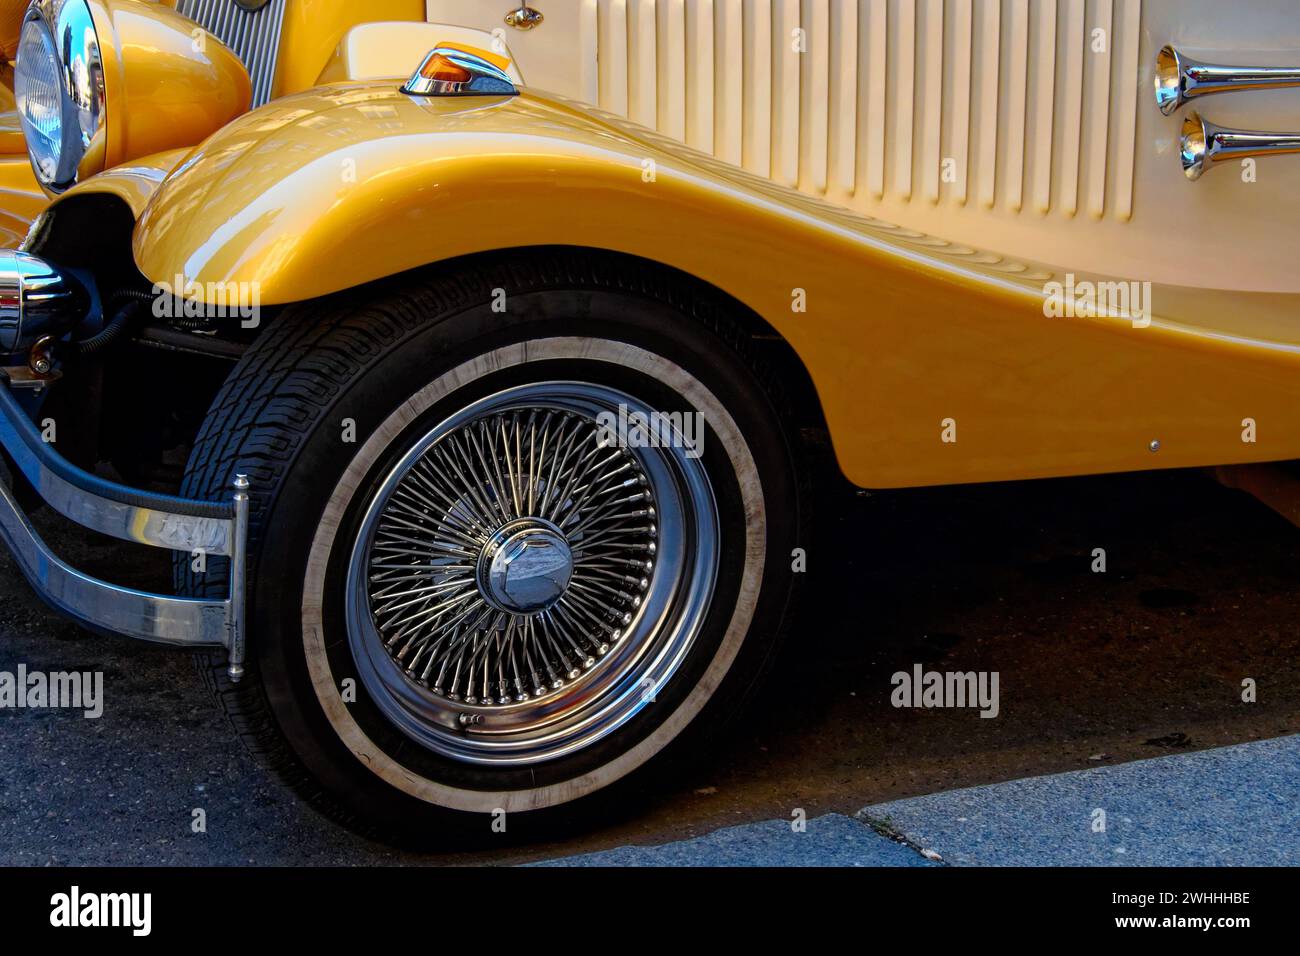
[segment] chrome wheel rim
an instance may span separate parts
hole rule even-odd
[[[691,649],[704,622],[716,581],[719,531],[716,498],[699,453],[678,431],[661,433],[665,441],[622,443],[605,423],[656,415],[645,403],[622,391],[583,382],[546,382],[510,389],[476,402],[432,427],[381,480],[355,540],[347,571],[346,613],[350,648],[363,685],[385,716],[407,736],[437,754],[465,763],[505,766],[533,764],[574,753],[605,737],[655,702]]]

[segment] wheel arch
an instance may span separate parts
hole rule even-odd
[[[486,262],[508,265],[512,259],[524,257],[583,255],[635,266],[638,271],[686,289],[695,286],[726,306],[727,318],[738,328],[753,356],[781,382],[782,394],[792,402],[795,419],[810,443],[820,446],[828,441],[827,415],[808,368],[785,336],[750,306],[708,281],[670,265],[626,253],[597,248],[569,246],[538,246],[490,250],[432,262],[393,276],[387,276],[330,295],[363,295],[429,272],[452,272]],[[100,279],[123,285],[149,284],[128,253],[138,214],[146,207],[151,194],[142,189],[138,171],[125,170],[104,174],[63,197],[49,208],[27,242],[27,250],[69,266],[92,268]],[[300,310],[287,309],[289,315],[301,314]]]
[[[817,446],[829,440],[825,407],[809,369],[785,335],[751,307],[721,288],[693,274],[661,262],[621,252],[591,247],[549,245],[497,249],[435,262],[396,276],[387,277],[354,289],[345,290],[341,295],[362,295],[428,273],[450,273],[485,264],[497,264],[509,269],[511,262],[549,258],[560,265],[568,257],[582,257],[608,267],[608,275],[624,274],[618,266],[630,266],[650,281],[671,285],[686,294],[706,297],[720,308],[704,310],[705,322],[725,340],[733,332],[743,340],[730,343],[755,366],[755,371],[778,385],[782,398],[791,402],[795,418],[806,439]],[[792,442],[800,439],[801,435],[790,435]]]
[[[602,250],[695,277],[726,294],[763,338],[770,337],[786,368],[797,368],[805,394],[817,395],[812,421],[827,424],[842,471],[858,484],[893,485],[868,451],[875,446],[893,447],[884,437],[865,442],[862,410],[882,407],[861,398],[862,366],[881,346],[897,350],[901,316],[974,311],[1041,321],[1040,276],[1033,268],[895,229],[786,189],[615,117],[562,98],[530,91],[513,98],[418,98],[381,84],[338,84],[279,99],[235,122],[186,157],[158,186],[134,229],[134,259],[149,282],[172,284],[184,277],[187,294],[215,303],[254,294],[262,308],[309,301],[431,265],[503,250],[557,246]],[[888,367],[911,374],[919,358],[892,356]],[[918,470],[911,459],[899,463],[906,473]],[[908,339],[903,350],[915,353],[919,341]]]
[[[93,269],[98,278],[138,275],[130,251],[130,240],[135,224],[135,214],[128,202],[110,191],[71,195],[50,207],[40,215],[23,246],[24,250],[64,266]]]
[[[167,176],[189,151],[176,149],[155,154],[99,174],[78,184],[51,202],[34,221],[22,247],[26,251],[66,266],[89,268],[101,279],[120,281],[124,284],[146,283],[135,263],[132,248],[133,236],[138,220]]]

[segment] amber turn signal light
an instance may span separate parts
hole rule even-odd
[[[467,83],[472,79],[473,75],[470,70],[457,64],[441,53],[434,52],[425,62],[418,71],[420,76],[427,80],[440,83],[451,83],[462,84]]]
[[[515,95],[518,91],[507,70],[510,60],[482,51],[444,43],[433,49],[401,90],[407,94],[427,96]]]

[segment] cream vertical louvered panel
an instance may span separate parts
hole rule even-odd
[[[629,118],[644,126],[657,127],[659,122],[658,103],[658,83],[660,71],[658,44],[656,0],[628,0],[628,32],[627,41]]]
[[[948,155],[944,160],[951,160],[950,199],[961,206],[967,202],[969,190],[970,128],[972,85],[972,52],[974,21],[973,0],[948,0],[950,7],[948,37],[949,46],[945,56],[952,66],[948,71],[946,121],[948,125]]]
[[[978,198],[981,208],[991,208],[996,200],[1000,99],[1003,74],[1001,65],[1002,47],[1002,9],[998,0],[982,0],[976,5],[979,20],[972,72],[972,85],[975,90],[976,115],[972,117],[972,134],[978,144],[975,156],[977,172],[972,178],[978,185]]]
[[[921,84],[922,96],[918,99],[919,114],[917,118],[921,188],[921,196],[926,202],[937,203],[940,198],[940,180],[943,163],[942,146],[942,128],[944,89],[944,66],[945,0],[922,0],[919,30],[920,57],[917,70],[922,78]]]
[[[599,23],[598,14],[599,0],[580,0],[579,21],[580,25],[579,36],[580,43],[579,60],[580,71],[579,84],[583,99],[587,102],[594,104],[598,103],[600,98],[599,66]]]
[[[656,59],[658,76],[657,87],[658,129],[666,134],[683,142],[687,141],[687,87],[688,81],[685,0],[655,0]]]
[[[715,138],[718,109],[715,103],[717,88],[715,73],[716,45],[712,5],[708,3],[687,4],[684,12],[687,18],[685,25],[687,74],[686,80],[685,117],[688,145],[706,152],[715,152]]]
[[[715,115],[714,120],[715,154],[725,161],[738,165],[743,162],[744,124],[743,29],[743,11],[742,0],[714,0],[713,4],[697,4],[709,14],[714,14],[715,57],[714,64]]]
[[[1127,221],[1132,218],[1137,128],[1137,109],[1141,92],[1139,62],[1141,39],[1141,2],[1128,2],[1123,4],[1118,18],[1115,42],[1115,65],[1116,87],[1113,97],[1116,132],[1113,193],[1115,216]]]
[[[1035,52],[1033,62],[1034,72],[1029,81],[1030,87],[1029,110],[1033,121],[1028,137],[1034,148],[1032,156],[1033,176],[1031,194],[1032,210],[1043,215],[1051,210],[1052,196],[1053,151],[1055,132],[1055,109],[1058,30],[1057,6],[1055,2],[1041,4],[1032,40]]]
[[[775,181],[861,209],[879,202],[971,206],[1017,215],[1053,215],[1127,219],[1132,215],[1142,11],[1141,0],[581,0],[594,42],[587,42],[582,75],[596,83],[595,103]]]
[[[804,56],[800,51],[801,41],[796,33],[801,29],[800,0],[773,0],[772,49],[772,129],[771,136],[772,164],[771,177],[780,184],[792,187],[798,185],[801,121],[808,118],[801,115],[801,62]]]
[[[1029,52],[1029,0],[1009,0],[1009,11],[1007,40],[1006,101],[1006,140],[1001,152],[1005,155],[1005,194],[1008,207],[1019,212],[1023,204],[1025,164],[1027,108],[1029,86],[1028,70]]]
[[[744,136],[743,161],[745,167],[762,176],[770,175],[772,168],[773,93],[772,15],[774,0],[745,0],[742,10],[742,28],[744,40],[742,54]]]
[[[840,193],[852,193],[856,188],[859,68],[859,14],[857,2],[832,3],[830,13],[829,113],[828,158],[830,165],[828,176],[829,187]]]
[[[801,30],[791,42],[792,47],[803,51],[803,55],[796,55],[801,67],[800,77],[798,178],[800,188],[815,194],[825,194],[829,182],[830,110],[831,22],[830,7],[833,0],[804,0],[803,24],[795,29]]]
[[[863,152],[863,174],[860,178],[870,196],[879,199],[883,197],[885,189],[885,125],[887,98],[888,32],[888,0],[865,0],[865,31],[859,42],[866,59],[861,62],[861,76],[866,85],[860,96],[867,109],[859,111],[858,141]]]
[[[628,23],[628,0],[601,0],[597,13],[597,70],[599,81],[598,96],[595,105],[609,112],[624,116],[630,115],[628,42],[630,34]]]
[[[1110,118],[1112,53],[1114,46],[1113,22],[1114,0],[1092,0],[1088,62],[1088,82],[1084,110],[1087,120],[1085,144],[1086,151],[1086,209],[1088,214],[1096,219],[1102,218],[1105,212]]]
[[[892,149],[887,148],[886,155],[892,160],[893,190],[904,199],[912,196],[913,148],[915,139],[916,81],[916,0],[892,0],[887,35],[887,85],[885,134],[887,141],[892,141]],[[893,120],[888,119],[892,111]]]
[[[1062,142],[1060,153],[1061,162],[1060,191],[1057,202],[1062,212],[1071,216],[1077,212],[1083,117],[1084,68],[1087,32],[1086,28],[1086,0],[1060,0],[1061,12],[1065,19],[1061,102],[1059,123],[1061,128]]]

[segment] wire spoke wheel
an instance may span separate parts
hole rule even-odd
[[[520,249],[458,259],[350,292],[289,306],[252,343],[214,400],[186,467],[185,497],[218,500],[236,472],[254,476],[248,542],[246,677],[232,683],[222,651],[202,662],[227,715],[260,760],[324,814],[361,833],[412,849],[500,843],[507,813],[509,841],[567,832],[607,813],[622,814],[718,746],[740,723],[775,658],[804,576],[790,572],[788,557],[804,539],[805,485],[796,413],[803,403],[766,359],[752,315],[708,284],[644,261],[594,250]],[[227,575],[202,572],[178,554],[177,593],[217,600],[228,590]],[[502,314],[491,308],[500,288],[510,288],[515,307]],[[352,420],[364,438],[340,441],[339,422]],[[797,368],[788,383],[803,391]]]
[[[718,560],[718,516],[713,491],[697,450],[678,430],[657,427],[630,434],[613,422],[670,422],[627,393],[589,383],[548,382],[514,388],[478,402],[435,426],[384,476],[364,519],[350,560],[346,595],[349,639],[362,681],[381,709],[405,735],[441,755],[474,764],[525,765],[573,753],[616,730],[649,704],[688,653],[710,604]]]

